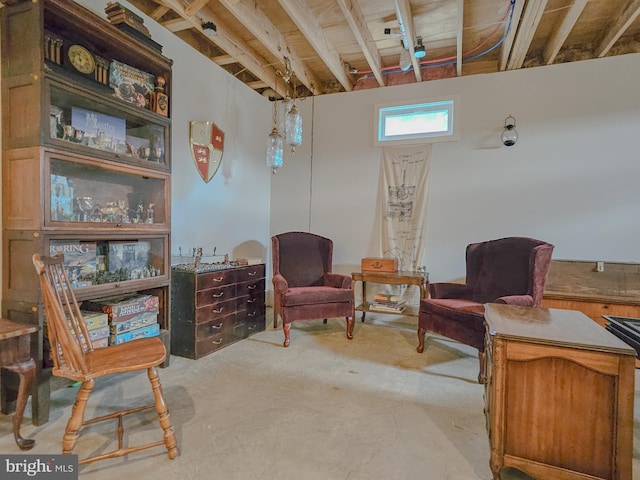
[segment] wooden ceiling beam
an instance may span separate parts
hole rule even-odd
[[[237,63],[237,60],[229,55],[218,55],[220,56],[211,57],[211,60],[215,62],[217,65],[222,66],[234,63]]]
[[[150,17],[156,21],[157,21],[163,16],[170,10],[168,7],[161,5],[151,12]]]
[[[548,65],[552,64],[565,41],[572,30],[586,5],[589,0],[574,0],[573,4],[566,13],[559,26],[553,31],[543,54],[543,62]]]
[[[176,18],[167,21],[161,22],[161,25],[173,33],[174,33],[192,28],[193,26],[191,22],[182,18]]]
[[[396,13],[401,32],[409,43],[410,55],[415,77],[417,82],[422,82],[422,74],[420,65],[412,50],[416,44],[416,36],[413,17],[410,5],[409,0],[395,0]]]
[[[209,1],[210,0],[194,0],[185,8],[185,12],[189,15],[193,15],[200,11]]]
[[[464,20],[464,0],[458,0],[457,5],[457,29],[456,39],[457,37],[456,46],[456,74],[458,77],[462,76],[463,50],[463,42]]]
[[[521,20],[507,66],[507,70],[511,70],[521,68],[523,64],[532,41],[533,37],[543,15],[548,0],[529,0],[526,5],[523,16]]]
[[[605,56],[621,36],[628,28],[633,21],[637,18],[640,13],[640,0],[630,0],[621,15],[616,16],[616,20],[605,35],[596,52],[596,57],[601,57]]]
[[[354,85],[352,80],[346,72],[344,64],[332,43],[328,40],[315,15],[304,0],[278,0],[278,2],[298,28],[326,65],[333,75],[346,91],[352,91]]]
[[[511,20],[509,26],[509,30],[505,39],[501,47],[501,54],[499,66],[499,70],[502,71],[506,70],[507,65],[518,27],[522,14],[524,6],[524,1],[518,1],[513,6],[513,12],[511,16]]]
[[[374,76],[378,82],[379,86],[385,86],[385,80],[382,74],[382,62],[381,57],[358,2],[358,0],[337,0],[337,1],[353,33],[356,38],[371,69]]]
[[[258,79],[263,81],[279,94],[284,97],[286,93],[285,87],[282,83],[277,81],[276,70],[272,66],[268,66],[266,61],[261,57],[245,42],[223,26],[221,21],[209,11],[200,11],[197,16],[188,15],[185,8],[182,4],[181,0],[160,0],[161,4],[169,8],[182,18],[189,21],[194,29],[202,32],[202,23],[206,21],[210,21],[217,25],[217,33],[215,37],[206,37],[210,41],[233,57]]]
[[[218,0],[231,13],[280,61],[285,65],[285,57],[289,59],[290,65],[297,79],[315,95],[321,93],[321,81],[312,70],[300,61],[301,55],[290,46],[284,36],[275,26],[254,0]]]

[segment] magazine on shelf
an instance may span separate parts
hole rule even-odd
[[[406,306],[407,305],[403,305],[400,307],[394,307],[385,305],[377,304],[370,304],[369,306],[369,310],[371,311],[375,311],[383,313],[401,313],[405,310]]]

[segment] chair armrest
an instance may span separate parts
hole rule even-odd
[[[336,288],[348,289],[352,288],[352,278],[347,275],[332,273],[324,273],[324,282],[325,286],[330,286]]]
[[[428,287],[431,298],[471,298],[473,291],[472,287],[465,284],[463,284],[441,282],[439,283],[430,283]]]
[[[280,294],[284,294],[285,293],[289,290],[288,283],[285,278],[281,275],[279,274],[275,274],[272,279],[273,286],[275,291]]]
[[[526,295],[513,295],[503,296],[496,299],[493,303],[498,303],[514,305],[527,306],[534,306],[534,301],[531,295],[524,294]]]

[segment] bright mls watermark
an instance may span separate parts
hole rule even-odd
[[[30,454],[28,455],[0,455],[0,478],[4,480],[42,479],[51,480],[78,480],[78,456],[74,454],[64,455],[43,455]]]

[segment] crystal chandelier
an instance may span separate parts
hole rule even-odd
[[[278,169],[283,166],[283,137],[279,134],[277,126],[277,105],[275,101],[273,103],[273,128],[267,140],[267,144],[266,165],[272,169],[272,173],[275,175]]]
[[[274,174],[283,164],[283,148],[285,143],[290,147],[292,154],[295,154],[295,148],[302,143],[302,117],[295,104],[295,85],[292,80],[293,72],[288,58],[284,56],[285,72],[277,71],[276,75],[281,77],[286,85],[286,95],[283,102],[284,110],[284,121],[280,129],[284,131],[282,136],[278,130],[277,106],[274,100],[273,128],[267,140],[267,166],[271,167]],[[289,94],[291,88],[292,94]]]

